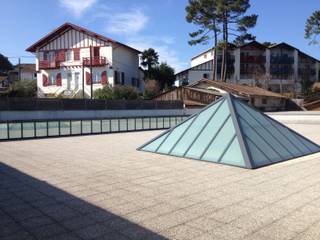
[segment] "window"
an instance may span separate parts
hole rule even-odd
[[[49,77],[49,84],[47,85],[56,85],[56,78],[55,74],[50,74]]]
[[[114,83],[115,85],[119,84],[119,77],[118,79],[119,75],[118,77],[118,71],[114,71]]]
[[[73,51],[72,50],[68,50],[66,53],[66,61],[70,62],[73,61]]]
[[[55,52],[51,51],[48,53],[48,60],[49,62],[53,62],[55,59]]]
[[[208,58],[207,57],[207,54],[204,54],[204,59]]]
[[[39,60],[42,61],[44,60],[44,53],[43,52],[39,52]]]
[[[262,98],[262,104],[266,105],[267,103],[267,98]]]
[[[101,74],[100,72],[93,72],[92,77],[93,84],[96,84],[101,83],[101,76],[100,78]]]
[[[121,84],[124,85],[125,83],[125,73],[123,72],[121,72]]]
[[[203,78],[209,79],[209,74],[205,73],[203,74]]]
[[[73,49],[74,56],[74,60],[80,60],[80,50],[78,47],[77,49]]]

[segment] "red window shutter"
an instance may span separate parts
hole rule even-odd
[[[59,58],[58,56],[59,61],[65,61],[65,51],[64,50],[60,50],[59,53]]]
[[[87,85],[91,85],[91,74],[88,72],[86,72],[86,83]]]
[[[59,72],[56,76],[56,85],[58,86],[62,86],[61,72],[60,74]]]
[[[77,49],[73,49],[74,55],[74,60],[80,60],[80,50],[78,47]]]
[[[107,76],[107,72],[105,71],[104,70],[101,74],[101,84],[106,85],[104,84],[108,84]]]
[[[44,74],[42,74],[43,86],[48,86],[48,77]]]

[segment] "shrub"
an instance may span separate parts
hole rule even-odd
[[[115,85],[117,86],[113,87],[113,99],[119,99],[130,100],[134,100],[139,98],[139,93],[137,88],[131,86],[121,85]]]
[[[94,94],[94,99],[111,99],[113,98],[113,94],[111,86],[107,85],[103,87],[103,88],[95,90],[93,96]]]
[[[146,99],[150,99],[154,97],[155,96],[160,93],[160,88],[159,83],[155,80],[151,79],[147,79],[145,82],[145,86],[144,97]]]
[[[117,85],[113,87],[109,86],[104,86],[103,88],[95,90],[94,93],[94,99],[110,99],[121,100],[119,99],[127,100],[131,100],[138,99],[139,97],[139,93],[137,88],[129,86],[124,85]]]
[[[8,93],[7,91],[7,96],[12,97],[36,97],[37,93],[37,84],[36,80],[25,80],[21,81],[17,81],[12,84],[9,88]]]

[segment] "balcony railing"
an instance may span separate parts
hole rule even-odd
[[[271,56],[270,62],[272,63],[270,64],[293,64],[294,62],[294,58],[289,56],[283,55],[281,56]]]
[[[261,63],[265,63],[266,61],[266,57],[261,55],[259,56],[242,56],[240,57],[240,61],[244,63],[256,63],[260,64]]]
[[[43,61],[39,61],[39,68],[42,69],[52,69],[60,67],[60,62],[58,61],[53,61],[45,60],[41,60]]]
[[[99,66],[106,65],[107,63],[107,61],[105,57],[97,56],[96,56],[92,58],[92,66]],[[83,58],[83,62],[84,66],[90,66],[90,64],[91,66],[90,59],[88,56],[87,58]]]

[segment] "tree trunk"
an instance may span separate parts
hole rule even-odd
[[[228,53],[228,14],[226,10],[224,17],[223,25],[223,29],[224,35],[223,33],[224,43],[223,61],[223,72],[221,73],[222,75],[222,81],[225,82],[226,82],[227,69]]]
[[[216,74],[217,70],[216,72],[217,66],[217,51],[218,39],[217,32],[215,29],[214,34],[214,51],[213,66],[213,78],[211,79],[216,80]]]

